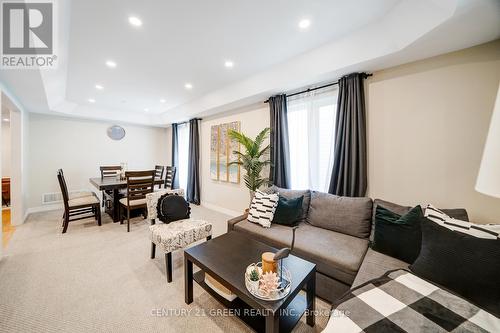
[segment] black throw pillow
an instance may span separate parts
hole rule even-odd
[[[406,214],[402,216],[380,206],[376,206],[374,240],[372,244],[372,249],[374,250],[409,263],[413,263],[419,254],[421,245],[421,228],[420,226],[423,215],[421,207],[417,206],[413,208]]]
[[[157,208],[157,215],[159,220],[165,223],[169,223],[175,221],[190,218],[190,207],[188,202],[181,196],[177,194],[170,194],[168,193],[160,197],[158,201]]]
[[[298,223],[301,218],[302,212],[302,207],[304,196],[289,199],[284,197],[280,195],[278,203],[273,219],[272,223],[290,226],[294,226]]]
[[[422,245],[420,254],[414,263],[410,266],[410,270],[418,276],[436,283],[460,295],[473,303],[500,318],[500,240],[479,238],[443,227],[425,218],[422,222]]]

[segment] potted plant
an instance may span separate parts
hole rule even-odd
[[[263,168],[271,163],[268,154],[270,148],[269,144],[263,148],[262,147],[269,134],[270,130],[269,128],[265,128],[258,134],[254,140],[253,140],[242,133],[232,130],[228,132],[229,137],[237,141],[245,148],[245,152],[233,151],[233,154],[237,155],[238,160],[230,163],[229,165],[236,164],[242,166],[246,173],[243,177],[246,186],[250,192],[250,198],[252,199],[256,190],[260,188],[263,185],[269,183],[269,178],[265,177],[261,177],[261,175]]]
[[[251,271],[249,276],[250,282],[250,287],[252,292],[256,292],[259,288],[259,284],[260,278],[259,273],[256,266]]]

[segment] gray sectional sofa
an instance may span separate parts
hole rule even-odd
[[[315,263],[317,268],[316,294],[320,297],[328,301],[332,302],[352,287],[380,276],[388,270],[408,267],[409,263],[404,262],[369,249],[369,243],[376,207],[380,205],[401,215],[407,213],[411,208],[376,199],[342,197],[314,191],[296,191],[270,187],[267,192],[276,192],[285,197],[291,198],[304,195],[303,214],[296,233],[296,239],[293,254]],[[291,246],[292,232],[290,227],[276,224],[272,224],[271,228],[264,228],[257,224],[248,221],[245,214],[228,221],[228,231],[240,232],[276,248]],[[463,220],[468,220],[467,214],[464,209],[443,210],[450,216]]]

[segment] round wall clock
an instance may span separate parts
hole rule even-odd
[[[114,140],[119,140],[123,139],[126,133],[124,128],[120,126],[116,125],[112,125],[114,126],[110,126],[107,130],[107,133],[108,137]]]

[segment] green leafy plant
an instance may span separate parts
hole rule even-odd
[[[253,281],[259,281],[260,279],[259,273],[258,273],[257,269],[253,269],[250,273],[250,280]]]
[[[253,140],[242,133],[232,130],[228,132],[229,137],[237,141],[245,148],[245,152],[233,151],[233,152],[238,158],[238,160],[230,163],[229,165],[238,164],[247,172],[243,177],[246,186],[250,191],[251,196],[253,196],[254,192],[263,185],[269,183],[269,179],[265,177],[261,177],[261,172],[266,165],[270,165],[271,162],[268,158],[268,153],[270,148],[269,144],[262,149],[263,142],[267,139],[271,128],[266,128],[258,134],[254,140]]]

